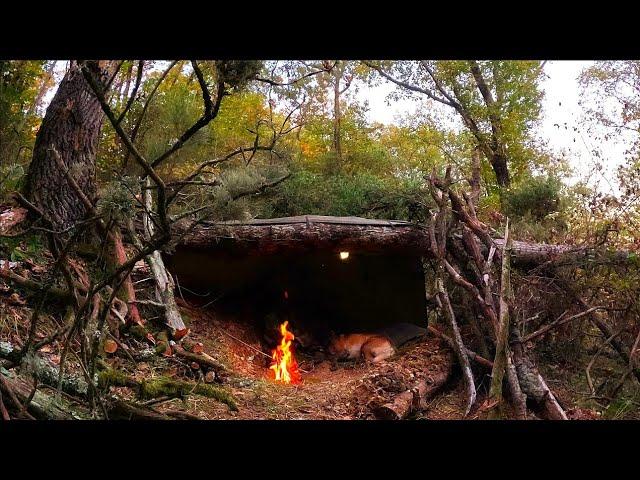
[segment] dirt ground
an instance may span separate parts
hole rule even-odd
[[[234,412],[214,400],[192,396],[183,401],[177,399],[157,408],[179,408],[204,419],[329,419],[333,420],[374,419],[374,408],[390,401],[398,394],[413,387],[422,378],[431,379],[444,370],[450,370],[453,354],[446,344],[431,336],[403,348],[394,357],[375,365],[349,362],[341,363],[335,370],[327,359],[318,362],[298,352],[297,357],[304,381],[299,385],[285,385],[276,383],[268,377],[269,351],[261,351],[261,345],[253,327],[219,315],[213,311],[190,307],[182,302],[181,309],[191,320],[191,339],[203,343],[205,351],[225,365],[235,374],[227,383],[238,404],[238,411]],[[464,417],[464,386],[454,368],[450,380],[427,399],[420,412],[410,417],[418,420],[485,419],[487,414],[485,399],[490,382],[489,374],[476,378],[478,401],[468,416]],[[559,367],[546,368],[545,373],[553,384],[558,397],[566,407],[569,419],[602,419],[602,414],[589,405],[580,406],[577,393],[564,384],[569,374]],[[530,411],[530,419],[537,419]]]
[[[437,339],[428,338],[403,349],[394,357],[375,365],[345,362],[334,369],[328,360],[316,362],[301,354],[297,355],[303,379],[300,385],[285,385],[273,382],[267,375],[270,358],[260,352],[260,343],[251,326],[218,316],[213,312],[183,306],[183,312],[191,318],[191,339],[203,343],[205,351],[228,367],[236,375],[228,381],[230,391],[236,396],[239,412],[233,412],[214,400],[192,396],[185,401],[175,400],[157,408],[183,408],[189,413],[208,419],[373,419],[375,407],[390,400],[396,395],[410,388],[422,378],[430,378],[444,368],[449,369],[452,359],[450,350]],[[454,393],[448,399],[431,402],[419,416],[424,418],[460,418],[463,397]]]

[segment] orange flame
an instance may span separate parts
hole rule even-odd
[[[288,320],[279,326],[282,335],[282,339],[279,345],[273,350],[272,359],[272,364],[269,368],[274,372],[275,381],[281,382],[287,384],[298,384],[301,380],[301,375],[298,369],[297,362],[294,357],[291,348],[291,344],[295,337],[292,333],[287,330]]]

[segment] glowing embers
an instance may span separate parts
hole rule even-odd
[[[296,361],[291,348],[291,344],[295,337],[291,332],[287,330],[288,320],[280,325],[280,330],[282,337],[280,344],[273,350],[272,359],[272,364],[269,368],[273,373],[273,377],[275,381],[287,384],[299,384],[301,381],[301,375],[298,369],[297,361]]]

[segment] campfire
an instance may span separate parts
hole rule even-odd
[[[274,377],[275,381],[287,384],[299,384],[301,381],[301,376],[291,346],[294,336],[291,332],[287,330],[288,320],[280,325],[280,330],[282,337],[280,344],[273,350],[272,357],[272,364],[269,368],[274,372]]]

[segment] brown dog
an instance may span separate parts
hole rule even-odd
[[[428,330],[412,324],[404,323],[399,323],[383,328],[377,333],[364,333],[342,334],[331,338],[328,348],[328,352],[335,360],[358,359],[362,357],[368,362],[375,363],[379,362],[388,358],[395,354],[398,348],[404,344],[414,339],[424,336]]]
[[[395,349],[389,339],[385,335],[367,333],[363,334],[353,333],[355,334],[342,334],[332,339],[329,345],[328,352],[335,358],[340,360],[357,359],[362,357],[369,362],[376,363],[390,357],[395,353]]]

